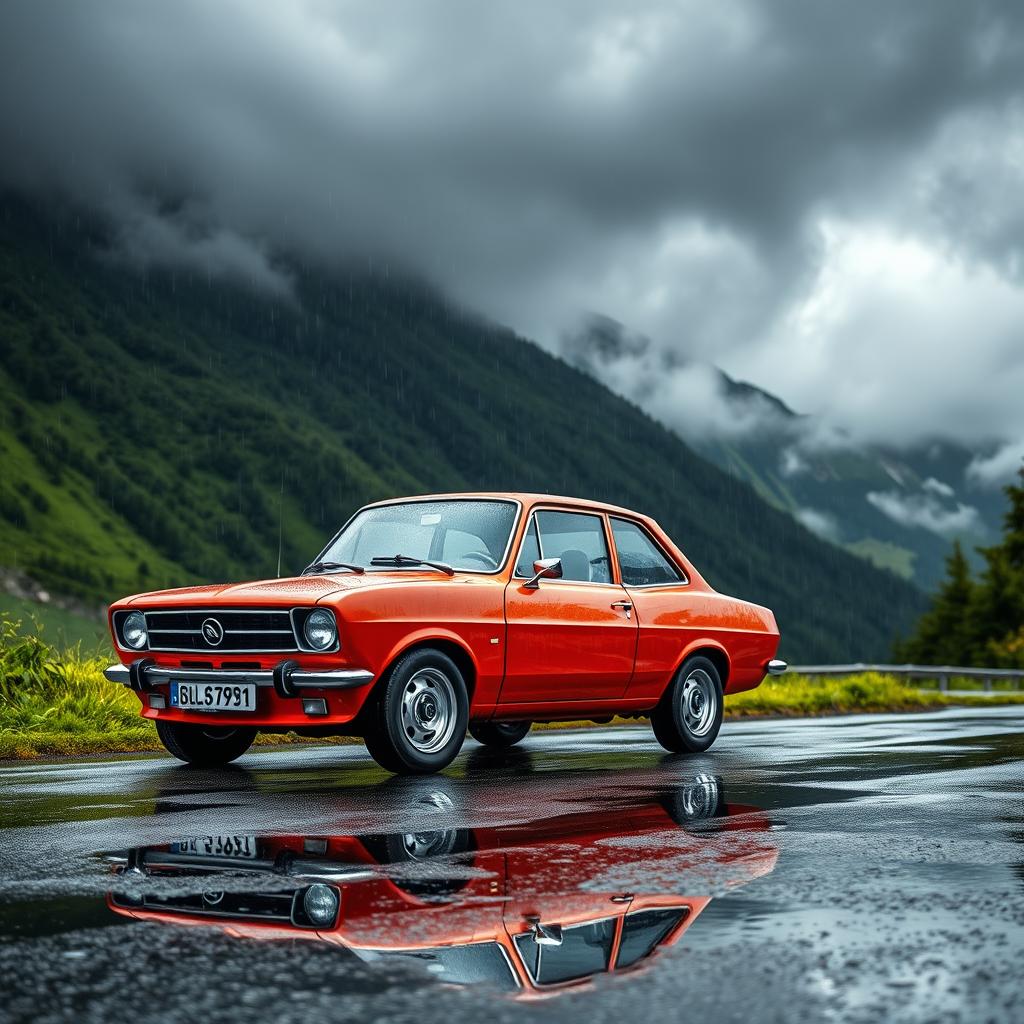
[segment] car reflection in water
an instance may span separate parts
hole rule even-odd
[[[658,953],[677,942],[711,901],[707,894],[687,895],[687,891],[719,892],[773,871],[777,857],[768,816],[757,808],[727,803],[720,779],[699,774],[664,791],[639,788],[630,799],[517,824],[467,828],[440,828],[381,835],[283,836],[213,836],[136,849],[118,858],[126,886],[108,894],[108,906],[119,914],[177,924],[216,925],[236,937],[252,939],[309,938],[337,944],[367,963],[400,957],[421,963],[440,981],[460,985],[478,983],[524,995],[549,995],[574,989],[599,975],[637,971],[658,960]],[[237,878],[278,876],[264,888],[236,892]],[[441,790],[428,796],[447,815],[451,799]],[[145,891],[155,882],[173,886],[173,895]],[[197,879],[195,890],[180,896],[183,880]],[[233,877],[230,889],[213,887],[226,873]]]

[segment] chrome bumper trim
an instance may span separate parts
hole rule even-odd
[[[766,668],[767,673],[771,675],[779,675],[784,674],[787,670],[788,666],[785,661],[778,659],[772,659],[767,663]]]
[[[252,683],[258,686],[273,687],[273,670],[262,670],[204,669],[150,665],[141,670],[147,681],[151,683],[166,683],[172,679],[188,681],[210,681],[224,683]],[[290,674],[290,680],[295,687],[310,689],[343,689],[361,686],[373,680],[374,673],[365,669],[336,669],[320,670],[294,669]],[[130,671],[128,666],[117,664],[106,669],[103,674],[108,681],[128,686],[130,682]]]

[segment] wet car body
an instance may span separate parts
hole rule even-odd
[[[187,736],[296,730],[309,735],[364,735],[372,754],[392,771],[436,771],[454,758],[467,724],[483,742],[505,743],[521,723],[662,714],[666,724],[655,732],[670,749],[706,749],[717,733],[722,695],[756,687],[768,672],[785,668],[774,657],[780,636],[771,610],[715,592],[654,520],[629,510],[576,499],[526,494],[460,494],[404,499],[367,506],[346,524],[313,566],[339,566],[299,577],[221,586],[192,587],[132,596],[110,606],[110,626],[120,660],[106,675],[138,691],[143,715]],[[420,558],[360,551],[361,537],[390,516],[394,545],[424,543]],[[306,638],[312,621],[329,624],[333,641],[322,651]],[[404,698],[388,694],[388,682],[403,671],[420,690]],[[125,632],[139,624],[145,643],[136,648]],[[348,552],[354,563],[330,562],[338,550]],[[684,686],[679,673],[699,658]],[[425,557],[448,554],[454,565]],[[704,729],[687,735],[690,718]]]

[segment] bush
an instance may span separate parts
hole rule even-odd
[[[133,731],[143,728],[153,731],[150,723],[141,721],[138,716],[139,705],[135,695],[125,688],[107,681],[101,673],[107,663],[102,656],[84,656],[79,645],[61,652],[44,640],[42,624],[34,620],[27,630],[20,621],[3,614],[0,618],[0,735],[9,731],[78,733],[85,732],[106,732],[113,736],[126,729]]]

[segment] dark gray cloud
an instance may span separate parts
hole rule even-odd
[[[286,255],[332,261],[363,253],[409,265],[469,303],[556,348],[582,311],[606,312],[651,341],[632,363],[619,359],[611,383],[670,419],[690,391],[711,386],[694,365],[711,360],[857,437],[901,441],[942,433],[1015,441],[1024,436],[1021,263],[1024,222],[1024,9],[1017,3],[759,2],[395,3],[160,3],[46,4],[9,0],[0,9],[0,183],[61,192],[107,215],[117,230],[116,254],[136,262],[189,263],[287,293]],[[651,365],[668,368],[658,391],[641,384]]]

